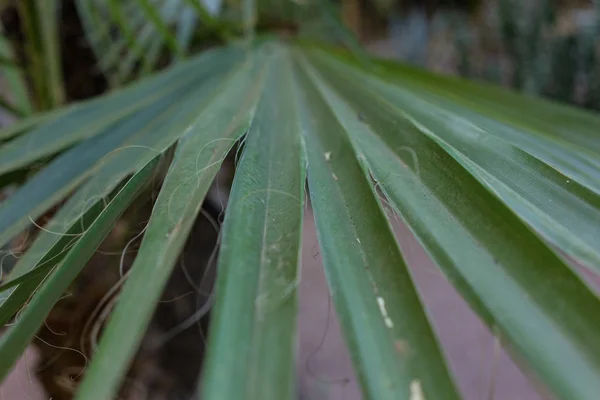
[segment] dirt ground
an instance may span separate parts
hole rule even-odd
[[[404,226],[396,222],[394,227],[426,306],[440,339],[465,400],[544,400],[535,391],[532,386],[477,318],[434,266],[424,251]],[[357,400],[361,397],[351,364],[350,358],[343,341],[333,306],[330,301],[321,261],[312,213],[308,209],[305,218],[302,258],[303,262],[300,289],[298,378],[299,400]],[[0,400],[37,400],[48,399],[34,376],[29,378],[27,366],[35,365],[35,352],[29,350],[26,364],[23,358],[8,379],[0,387]]]

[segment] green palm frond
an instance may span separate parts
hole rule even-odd
[[[4,98],[0,99],[0,107],[14,116],[19,117],[30,115],[34,109],[28,95],[28,89],[23,72],[19,67],[14,55],[12,47],[8,39],[0,34],[0,57],[2,60],[0,64],[0,77],[6,84],[10,98]]]
[[[599,299],[566,259],[573,259],[593,271],[600,272],[600,117],[583,111],[383,61],[357,62],[345,53],[309,44],[286,44],[262,41],[249,48],[235,43],[203,53],[125,89],[58,112],[4,136],[13,138],[0,146],[0,173],[7,174],[46,157],[55,157],[13,195],[0,204],[0,244],[4,244],[61,199],[65,201],[1,286],[0,321],[5,322],[21,308],[18,320],[0,339],[0,377],[5,376],[63,291],[83,267],[107,231],[151,175],[157,159],[176,147],[135,261],[76,398],[88,400],[112,398],[132,360],[213,178],[230,150],[239,139],[245,143],[228,206],[219,261],[216,300],[200,393],[204,399],[294,399],[294,359],[299,257],[306,178],[328,281],[365,398],[378,399],[456,399],[460,396],[382,206],[384,200],[406,222],[440,268],[483,321],[500,334],[523,365],[561,399],[590,400],[600,393]]]
[[[193,38],[201,27],[223,39],[230,38],[229,29],[226,24],[218,21],[205,6],[204,1],[198,0],[75,0],[88,41],[98,60],[100,69],[114,84],[118,85],[135,77],[146,75],[164,63],[165,53],[168,59],[179,59],[190,53],[193,43]]]
[[[43,110],[54,108],[62,104],[64,100],[62,72],[61,67],[61,54],[59,48],[59,15],[61,3],[59,0],[23,0],[15,4],[23,29],[24,39],[24,49],[26,60],[25,68],[29,75],[33,92],[36,93],[37,108]]]
[[[265,20],[279,29],[298,30],[308,37],[338,41],[356,53],[362,52],[356,38],[340,20],[339,13],[331,0],[307,0],[300,2],[274,0],[232,1],[218,2],[222,9],[217,15],[208,6],[209,0],[76,0],[88,41],[98,60],[100,68],[113,85],[117,86],[134,78],[150,74],[166,63],[179,60],[191,53],[197,36],[214,36],[224,43],[231,41],[234,34],[244,32],[248,35],[253,31],[257,20]]]
[[[60,0],[24,0],[13,4],[6,2],[0,3],[0,11],[4,11],[12,5],[18,17],[20,27],[19,38],[8,37],[2,25],[0,30],[0,108],[17,118],[29,116],[35,111],[48,110],[62,105],[65,100],[63,84],[61,53],[59,47],[59,26]],[[14,31],[11,36],[16,36]]]

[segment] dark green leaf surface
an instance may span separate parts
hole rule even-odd
[[[198,118],[185,132],[178,145],[177,153],[158,197],[139,252],[114,312],[99,345],[97,354],[75,398],[89,400],[110,398],[116,391],[142,337],[157,302],[186,239],[213,179],[228,151],[239,137],[247,129],[262,87],[261,77],[264,73],[264,57],[257,57],[260,53],[251,56],[210,104],[198,114]]]
[[[199,391],[207,399],[294,399],[295,314],[304,180],[306,170],[327,277],[365,399],[459,399],[453,381],[377,195],[382,192],[471,307],[507,343],[522,367],[564,400],[588,400],[600,393],[600,300],[556,253],[554,247],[588,266],[600,269],[600,148],[598,144],[598,116],[496,89],[375,60],[357,62],[336,51],[269,43],[261,47],[230,47],[213,50],[125,90],[57,112],[49,122],[34,121],[0,134],[0,174],[18,171],[35,160],[64,151],[0,206],[0,242],[6,242],[54,204],[73,193],[33,243],[0,290],[0,322],[5,323],[26,303],[19,320],[0,341],[0,365],[8,369],[53,301],[42,306],[34,299],[53,295],[73,278],[77,268],[58,274],[71,258],[80,266],[91,247],[85,234],[75,245],[62,234],[71,232],[82,215],[92,218],[107,197],[126,178],[177,143],[175,157],[159,195],[137,258],[77,398],[105,400],[116,393],[223,157],[250,125],[226,218],[218,274],[217,307],[213,315],[205,373]],[[148,36],[135,38],[149,60],[159,54],[163,43],[150,40],[157,27],[145,21],[142,10],[122,9],[143,22],[131,21],[136,30],[146,24]],[[184,1],[161,2],[160,16],[180,15]],[[84,20],[99,18],[92,10]],[[122,72],[134,66],[133,57]]]
[[[41,214],[64,197],[93,172],[97,165],[108,154],[126,144],[137,134],[143,134],[147,132],[159,121],[163,113],[168,112],[168,106],[182,93],[175,93],[171,98],[167,98],[164,103],[157,103],[140,111],[133,117],[116,126],[109,127],[106,131],[99,134],[74,147],[56,159],[32,178],[17,192],[1,205],[0,214],[0,244],[4,244],[18,233],[33,220],[37,219]]]
[[[596,128],[600,119],[598,115],[584,110],[511,92],[502,88],[475,83],[455,78],[433,75],[417,69],[393,63],[379,63],[382,67],[379,73],[390,72],[387,76],[399,83],[410,82],[411,86],[423,89],[440,98],[451,101],[457,106],[462,106],[463,110],[470,109],[482,115],[506,124],[515,129],[507,130],[507,136],[501,136],[512,142],[521,144],[535,155],[542,155],[546,151],[553,150],[547,146],[554,143],[567,148],[560,148],[561,152],[570,149],[575,149],[598,160],[600,133]],[[550,162],[551,158],[544,160]]]
[[[52,268],[58,264],[69,250],[79,239],[89,226],[103,209],[103,205],[101,201],[97,202],[78,217],[72,221],[71,225],[65,231],[54,231],[50,230],[44,231],[40,236],[48,235],[54,239],[51,246],[40,253],[39,261],[30,268],[20,268],[11,271],[9,278],[3,280],[0,286],[0,293],[35,277],[40,274],[46,275]],[[31,248],[26,255],[32,254]],[[21,260],[19,264],[23,265]]]
[[[175,142],[197,118],[198,109],[202,107],[215,96],[227,81],[226,77],[231,73],[232,66],[215,73],[212,79],[196,88],[188,96],[173,102],[164,110],[151,117],[149,128],[141,130],[131,137],[128,131],[123,136],[131,138],[124,146],[114,147],[102,156],[100,160],[88,172],[93,175],[65,204],[45,227],[51,232],[41,232],[27,252],[15,267],[13,275],[22,274],[32,269],[58,240],[59,236],[53,233],[63,233],[89,209],[104,199],[127,175],[136,171]],[[25,186],[16,195],[28,200],[40,190],[47,189],[39,196],[45,204],[52,204],[48,199],[50,196],[59,197],[66,195],[66,189],[59,184],[60,179],[74,185],[61,172],[70,164],[62,164],[61,168],[56,168],[51,180],[42,180],[43,184],[38,186],[33,185]],[[28,223],[33,211],[24,207],[27,203],[14,202],[11,217],[21,215],[20,224],[13,231],[21,229]],[[74,155],[84,163],[89,163],[84,154],[78,153]],[[78,176],[82,171],[72,171],[66,170]],[[37,207],[38,212],[44,209]]]
[[[8,291],[0,293],[0,326],[5,326],[17,313],[30,298],[32,293],[38,288],[46,275],[40,274],[33,277],[20,285],[12,291]]]
[[[228,48],[205,52],[201,57],[179,64],[163,74],[142,81],[126,89],[70,108],[70,110],[51,122],[18,137],[0,148],[0,173],[8,172],[24,166],[44,156],[51,155],[84,139],[94,137],[122,119],[148,107],[161,102],[168,105],[167,97],[179,91],[189,89],[208,75],[223,69],[240,60],[243,55],[242,49],[232,47]]]
[[[308,180],[319,241],[326,273],[333,298],[366,398],[375,399],[414,399],[419,397],[437,399],[459,399],[439,347],[383,210],[362,170],[344,129],[305,74],[301,73],[299,85],[303,89],[305,110],[302,116],[305,126],[309,167]]]
[[[67,112],[68,108],[63,108],[65,109],[61,109],[44,113],[39,113],[17,121],[14,123],[1,129],[0,130],[0,141],[10,139],[23,133],[31,128],[43,123],[47,123],[62,113]]]
[[[565,399],[589,399],[600,390],[600,382],[597,378],[600,367],[600,347],[597,340],[600,322],[595,314],[600,307],[600,301],[578,277],[510,210],[472,176],[469,169],[452,157],[452,147],[441,145],[420,128],[428,122],[407,116],[404,110],[414,110],[407,102],[391,102],[368,91],[373,84],[367,79],[345,79],[338,68],[322,72],[331,84],[343,95],[344,101],[313,73],[317,83],[340,121],[351,135],[361,158],[398,212],[409,225],[438,264],[465,298],[490,326],[496,327],[545,382]],[[496,146],[496,154],[501,154],[502,148]]]
[[[329,70],[338,76],[343,72],[348,80],[365,82],[365,91],[360,94],[394,105],[393,118],[406,121],[420,131],[421,135],[429,136],[476,178],[537,231],[568,254],[588,265],[600,268],[600,198],[594,185],[587,185],[589,179],[579,174],[565,176],[550,165],[526,152],[526,142],[533,138],[532,134],[524,132],[519,135],[510,126],[447,102],[443,103],[433,100],[427,91],[415,89],[408,90],[414,86],[397,86],[361,73],[341,63],[330,64],[331,59],[325,61],[320,57],[321,62],[328,62]],[[556,143],[551,148],[556,158],[575,165],[579,156],[570,146],[560,146]],[[600,183],[600,168],[593,167],[591,181]],[[542,149],[545,145],[539,141],[536,149]],[[508,130],[512,130],[513,139],[509,140]]]
[[[294,102],[294,94],[297,89],[293,84],[288,52],[278,48],[267,73],[266,86],[247,139],[228,206],[219,261],[216,308],[211,319],[210,345],[205,364],[201,390],[203,399],[233,399],[280,400],[296,398],[294,361],[296,342],[295,327],[303,210],[306,161],[300,124]]]
[[[152,175],[156,164],[154,161],[132,177],[86,231],[65,257],[58,267],[48,275],[39,289],[31,298],[21,314],[19,315],[18,322],[6,331],[0,339],[0,378],[3,380],[42,324],[53,306],[90,259],[99,245],[113,227],[115,222],[133,200]],[[30,282],[24,283],[31,288]],[[18,286],[17,291],[22,287]]]

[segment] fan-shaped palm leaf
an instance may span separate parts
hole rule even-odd
[[[248,132],[227,213],[218,272],[216,304],[200,393],[207,399],[294,399],[295,318],[305,176],[308,181],[327,278],[366,399],[458,399],[453,380],[382,207],[379,189],[478,315],[504,338],[524,368],[532,372],[561,399],[590,400],[600,392],[599,300],[562,254],[600,271],[600,158],[597,116],[562,106],[385,62],[356,63],[345,54],[312,46],[262,42],[251,48],[232,46],[212,50],[131,87],[49,117],[53,120],[21,134],[0,147],[0,170],[6,174],[45,156],[61,153],[9,199],[0,204],[0,242],[5,243],[58,200],[69,198],[6,280],[0,314],[5,319],[24,304],[21,318],[0,340],[0,371],[5,375],[61,293],[85,263],[109,225],[143,183],[157,157],[176,144],[176,152],[156,202],[139,253],[77,396],[81,399],[107,399],[114,394],[136,350],[213,177],[232,145]],[[116,195],[115,188],[131,174],[135,174]],[[50,232],[74,234],[71,241]],[[106,207],[101,199],[113,197]]]

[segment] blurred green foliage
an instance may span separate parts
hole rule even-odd
[[[594,8],[559,7],[555,0],[536,0],[525,2],[518,0],[498,0],[495,5],[497,19],[496,23],[472,26],[466,40],[458,34],[456,40],[460,63],[459,73],[466,77],[496,81],[533,95],[538,95],[592,109],[600,110],[600,56],[599,52],[600,22],[600,2],[596,0]],[[484,49],[479,49],[484,56],[479,69],[475,67],[475,47],[482,46],[478,36],[486,35],[487,30],[487,35],[495,36],[499,39],[501,47],[501,59],[505,61],[495,75],[488,72],[497,67],[498,59],[494,57],[485,57],[490,54]]]

